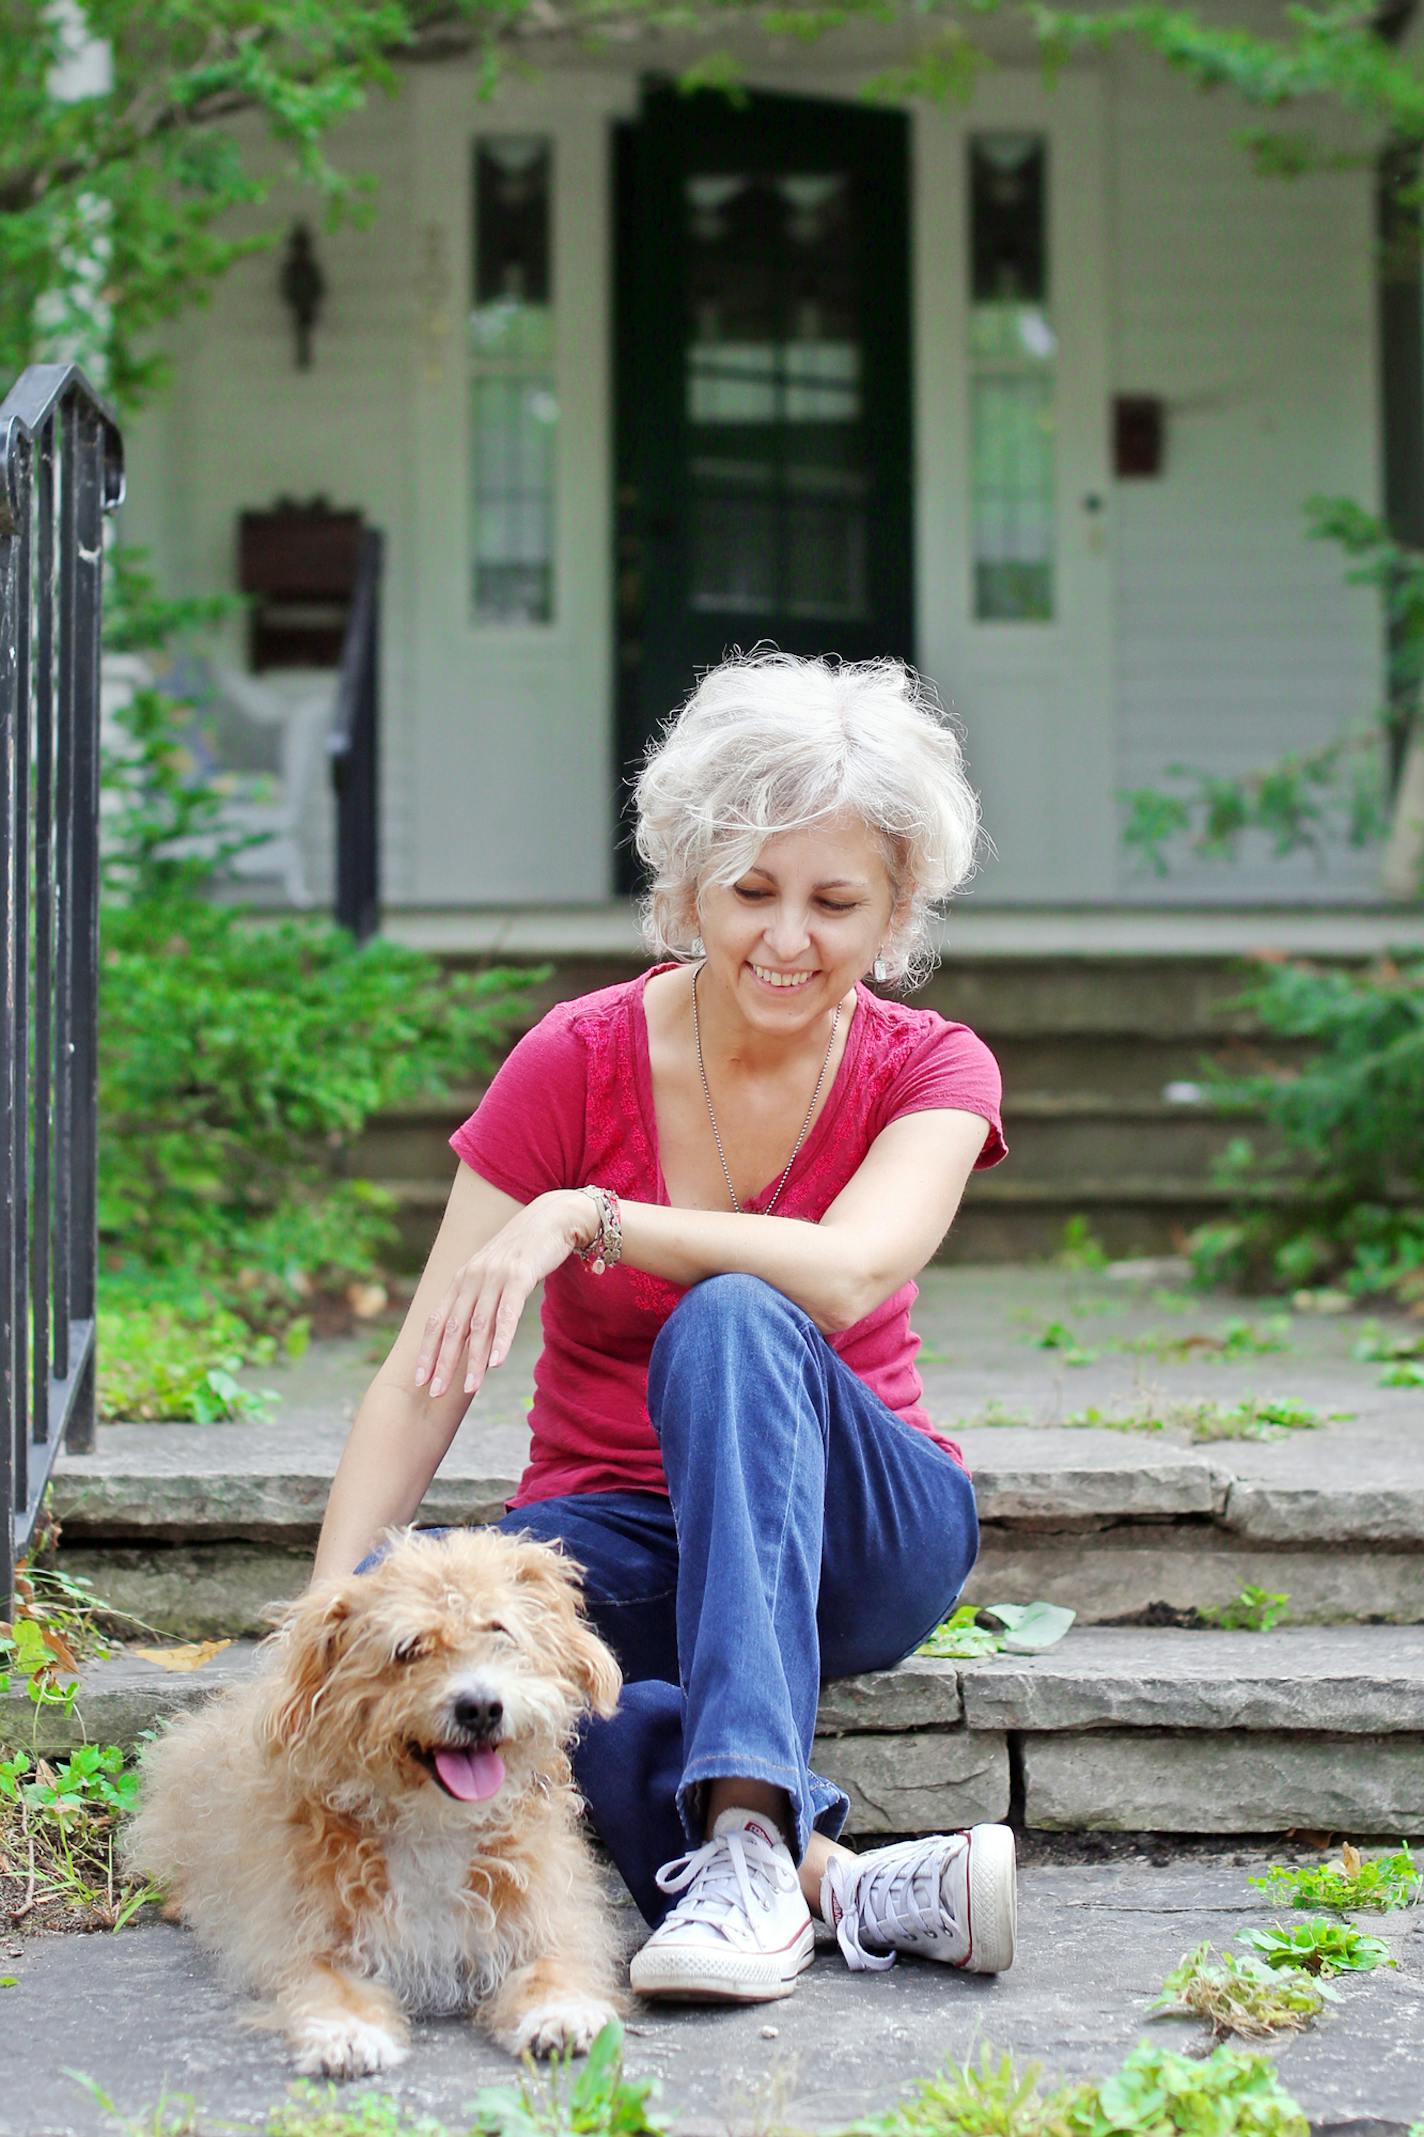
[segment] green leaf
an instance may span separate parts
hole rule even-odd
[[[1059,1643],[1074,1623],[1076,1614],[1073,1609],[1043,1601],[1036,1601],[1025,1605],[999,1604],[987,1606],[980,1611],[980,1618],[1003,1630],[1002,1649],[1008,1653],[1029,1654],[1043,1652]]]

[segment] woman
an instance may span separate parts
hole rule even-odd
[[[930,1428],[914,1363],[913,1280],[946,1233],[970,1171],[1004,1156],[994,1057],[967,1027],[871,995],[862,976],[914,983],[930,969],[929,921],[973,867],[979,820],[957,736],[931,694],[897,661],[841,665],[771,653],[735,658],[706,673],[637,781],[637,846],[652,875],[644,931],[662,961],[636,979],[559,1005],[518,1043],[452,1144],[461,1160],[444,1221],[402,1330],[358,1414],[334,1482],[315,1565],[318,1577],[354,1567],[384,1524],[409,1522],[483,1379],[507,1357],[530,1293],[545,1281],[529,1465],[503,1524],[565,1546],[584,1568],[589,1609],[627,1678],[618,1714],[588,1727],[575,1767],[593,1821],[654,1931],[631,1967],[641,1994],[754,2001],[788,1995],[813,1952],[812,1910],[833,1926],[852,1967],[888,1967],[900,1949],[986,1972],[1011,1963],[1014,1921],[1013,1837],[999,1825],[855,1855],[836,1843],[848,1798],[808,1766],[821,1679],[892,1666],[953,1606],[978,1549],[973,1490],[956,1448]]]

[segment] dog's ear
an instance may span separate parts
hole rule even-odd
[[[621,1671],[614,1655],[589,1624],[583,1612],[582,1568],[562,1551],[542,1542],[519,1542],[513,1570],[519,1586],[549,1616],[561,1670],[577,1689],[583,1703],[595,1714],[607,1719],[615,1710],[622,1685]]]
[[[281,1655],[259,1726],[259,1736],[269,1755],[291,1752],[305,1735],[314,1718],[319,1698],[339,1657],[351,1611],[351,1600],[345,1584],[323,1583],[295,1601],[280,1615],[274,1639]]]

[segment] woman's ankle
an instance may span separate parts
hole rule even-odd
[[[729,1809],[757,1814],[772,1823],[789,1848],[792,1844],[793,1824],[789,1801],[785,1791],[773,1784],[749,1778],[721,1777],[707,1782],[705,1800],[705,1833],[710,1836],[719,1817]]]

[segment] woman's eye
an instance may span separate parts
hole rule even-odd
[[[743,888],[736,885],[736,894],[746,902],[760,902],[769,896],[768,892]],[[823,899],[820,903],[824,911],[836,915],[848,914],[856,909],[853,904],[838,904]]]

